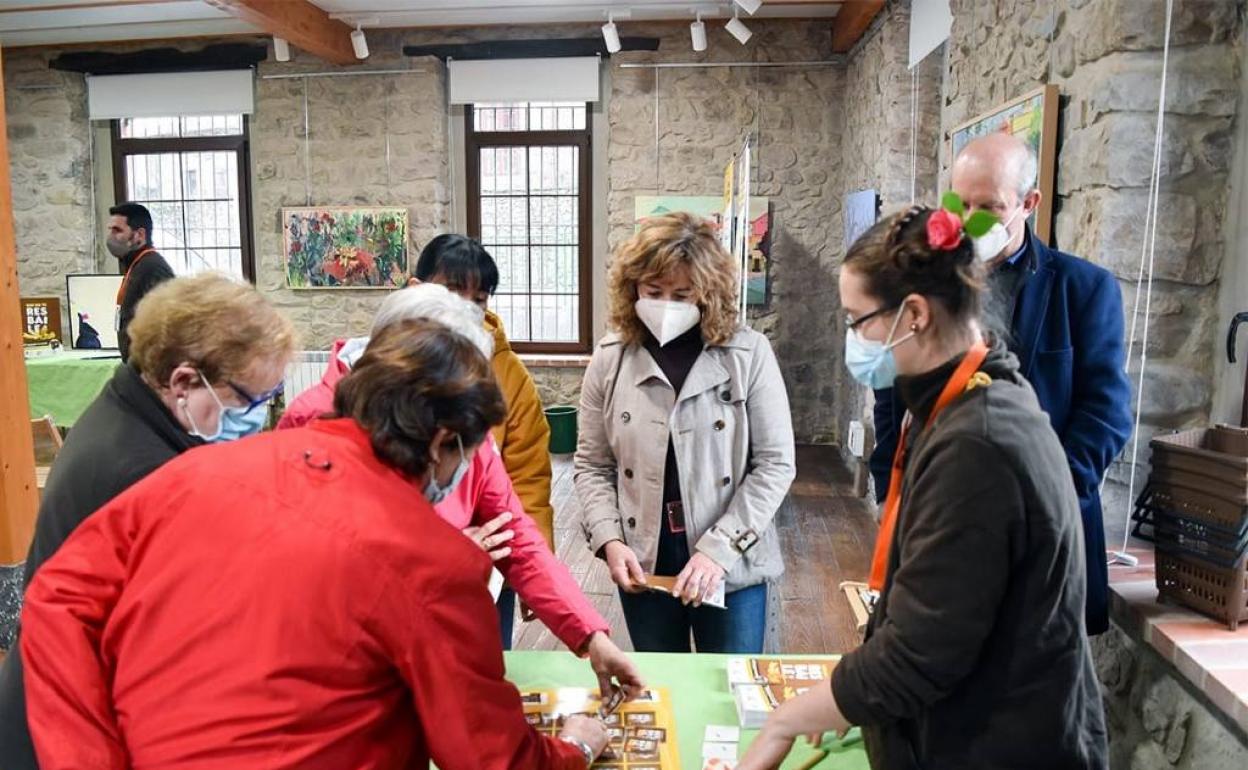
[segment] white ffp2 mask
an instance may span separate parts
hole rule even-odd
[[[638,317],[658,341],[660,346],[664,346],[691,329],[701,321],[700,309],[694,304],[686,302],[642,298],[636,301],[635,308]]]

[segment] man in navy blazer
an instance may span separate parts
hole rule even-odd
[[[968,213],[983,209],[997,216],[1010,233],[1010,242],[990,261],[984,320],[988,328],[1004,336],[1010,350],[1019,357],[1022,374],[1029,380],[1066,452],[1080,505],[1085,536],[1088,581],[1086,615],[1089,635],[1108,629],[1108,593],[1106,547],[1099,488],[1108,467],[1124,446],[1132,430],[1130,384],[1125,371],[1124,323],[1120,288],[1110,272],[1080,258],[1047,247],[1026,226],[1027,219],[1040,203],[1041,195],[1036,188],[1037,162],[1034,154],[1021,140],[1003,133],[983,137],[968,144],[954,162],[950,186],[963,200]],[[869,462],[879,500],[884,500],[904,406],[890,389],[876,391],[875,419],[876,445]]]

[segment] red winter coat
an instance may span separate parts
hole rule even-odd
[[[515,533],[509,545],[513,553],[496,564],[509,584],[538,617],[570,650],[580,651],[594,631],[610,632],[609,625],[588,600],[565,565],[554,556],[533,520],[525,513],[491,436],[475,455],[464,478],[446,499],[436,506],[437,513],[450,524],[459,529],[483,524],[504,512],[511,512],[514,517],[509,527]],[[328,367],[320,383],[297,397],[286,410],[278,424],[278,429],[301,426],[332,411],[334,389],[351,370],[337,357],[345,341],[339,340],[333,347]]]
[[[560,768],[583,770],[584,760],[574,747],[534,732],[524,721],[518,693],[505,679],[496,616],[486,589],[489,558],[435,513],[415,485],[375,458],[366,435],[350,420],[336,420],[187,452],[123,493],[87,520],[41,568],[28,589],[22,620],[21,650],[25,660],[29,719],[43,770],[94,768],[177,768],[424,769],[431,758],[444,770]]]

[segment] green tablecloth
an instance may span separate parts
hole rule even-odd
[[[701,770],[701,751],[706,724],[733,725],[738,724],[735,706],[726,682],[725,663],[729,656],[702,654],[653,654],[637,653],[634,658],[650,686],[666,689],[671,697],[679,741],[682,770]],[[522,651],[506,653],[507,677],[522,690],[561,687],[597,687],[597,682],[588,664],[566,652],[542,652]],[[861,740],[842,747],[835,738],[829,737],[824,741],[831,754],[816,766],[819,770],[864,770],[869,767]],[[785,764],[784,768],[795,768],[812,756],[813,752],[802,739]],[[757,731],[742,731],[741,751],[755,738]]]
[[[116,351],[83,351],[64,351],[66,352],[25,360],[26,366],[31,416],[33,420],[51,414],[57,426],[65,427],[72,426],[109,381],[121,360]]]

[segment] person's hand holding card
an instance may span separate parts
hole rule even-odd
[[[569,716],[559,734],[560,739],[569,738],[587,745],[595,758],[601,755],[609,740],[606,726],[601,720],[580,714]]]
[[[624,591],[630,593],[639,593],[645,589],[646,577],[635,552],[621,540],[612,540],[604,545],[604,556],[608,566],[612,580]]]
[[[633,700],[645,687],[645,683],[632,660],[603,632],[595,632],[591,636],[585,651],[598,680],[602,700],[605,705],[613,692],[622,691],[625,700]]]
[[[722,585],[725,574],[724,568],[703,553],[699,552],[694,554],[678,576],[671,593],[687,605],[700,606],[707,596],[713,595]]]

